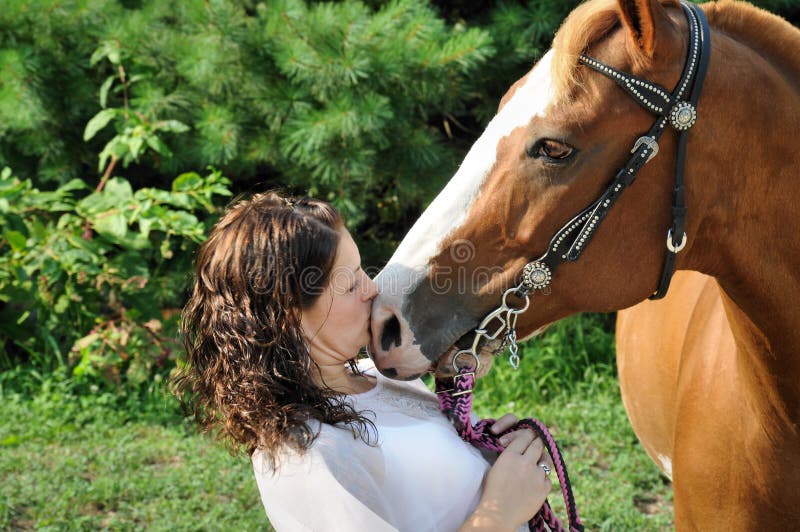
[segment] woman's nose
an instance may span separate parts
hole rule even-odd
[[[365,301],[373,299],[377,296],[378,291],[376,283],[372,279],[367,276],[365,295],[364,299]]]

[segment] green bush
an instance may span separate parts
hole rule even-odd
[[[168,310],[181,304],[191,257],[187,252],[206,235],[203,221],[215,210],[211,201],[215,195],[228,195],[227,180],[216,170],[203,177],[193,172],[180,175],[173,182],[170,190],[142,188],[134,192],[128,180],[116,177],[107,181],[103,190],[93,190],[82,180],[74,179],[52,191],[36,190],[30,179],[20,180],[7,167],[0,175],[0,225],[3,229],[0,247],[0,339],[4,343],[3,366],[10,367],[13,358],[27,360],[45,369],[68,364],[76,376],[98,374],[113,382],[145,383],[152,376],[153,368],[172,358],[176,348],[176,312]]]
[[[461,24],[449,26],[422,0],[397,0],[374,10],[357,1],[311,4],[298,0],[260,2],[202,1],[11,0],[0,12],[0,74],[9,81],[0,92],[0,163],[41,183],[62,183],[85,176],[92,170],[94,157],[115,133],[100,130],[84,145],[76,124],[86,124],[95,114],[100,122],[129,106],[139,109],[140,127],[154,126],[164,114],[191,129],[185,133],[162,131],[173,156],[129,157],[133,187],[161,182],[166,177],[212,164],[237,183],[238,190],[279,186],[333,201],[369,246],[367,254],[376,261],[388,255],[385,232],[391,233],[437,191],[462,156],[460,146],[447,142],[441,117],[467,113],[467,103],[481,98],[469,81],[494,52],[488,32]],[[106,105],[115,110],[96,115]]]
[[[99,170],[103,174],[95,187],[76,177],[52,190],[41,191],[32,180],[15,178],[8,166],[0,172],[0,335],[0,364],[6,369],[20,363],[46,371],[55,369],[72,383],[105,382],[134,389],[161,376],[170,366],[180,348],[177,336],[177,324],[191,265],[191,253],[204,238],[218,208],[215,204],[219,196],[230,196],[230,181],[214,168],[204,177],[188,171],[174,179],[169,190],[148,187],[134,188],[129,180],[113,176],[115,170],[147,158],[169,160],[173,153],[162,137],[170,133],[185,133],[189,128],[175,119],[167,119],[128,96],[142,76],[126,74],[117,46],[104,43],[92,56],[93,64],[106,58],[116,71],[103,82],[99,94],[100,110],[85,126],[83,138],[88,141],[111,125],[115,131],[99,154]],[[107,107],[109,94],[120,93],[120,107]]]

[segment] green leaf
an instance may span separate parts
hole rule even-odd
[[[65,192],[75,190],[84,190],[89,188],[89,187],[84,180],[78,178],[74,178],[66,183],[60,186],[58,190],[61,192]]]
[[[90,140],[97,132],[106,126],[109,122],[117,113],[116,109],[104,109],[99,112],[88,122],[84,132],[83,140],[86,141]]]
[[[156,152],[170,159],[173,155],[172,152],[169,148],[161,139],[154,135],[148,135],[146,138],[147,145]]]
[[[10,230],[4,232],[4,236],[8,241],[14,251],[21,252],[19,251],[24,251],[26,247],[27,239],[21,232]]]
[[[114,197],[117,205],[129,202],[133,199],[133,193],[131,185],[126,179],[115,177],[109,180],[106,184],[103,193]]]
[[[117,65],[120,63],[120,46],[118,41],[104,41],[93,53],[90,59],[90,65],[92,66],[104,58],[107,58],[112,64]]]
[[[190,127],[183,123],[177,120],[167,120],[159,123],[159,129],[161,130],[179,133],[185,132],[190,130]]]
[[[168,220],[168,226],[171,230],[173,232],[180,235],[189,236],[197,234],[201,225],[198,219],[193,214],[183,211],[170,211],[167,218]]]
[[[203,185],[203,180],[201,176],[194,172],[188,172],[180,175],[172,182],[172,191],[189,191],[198,189]]]
[[[66,294],[61,294],[58,299],[54,307],[54,311],[58,314],[63,314],[69,308],[70,300],[69,296]]]
[[[99,161],[98,170],[102,172],[109,157],[115,156],[119,158],[128,153],[128,146],[119,134],[108,142],[102,151],[99,156]]]
[[[113,209],[116,205],[116,201],[114,197],[102,192],[94,192],[81,200],[77,205],[76,210],[81,216],[88,217]]]
[[[144,144],[144,139],[139,136],[132,138],[129,143],[129,148],[132,156],[134,160],[138,159],[138,156]]]
[[[99,96],[100,105],[104,109],[106,108],[107,98],[109,90],[115,78],[113,75],[108,77],[102,85],[100,89]]]
[[[195,205],[190,194],[183,192],[169,191],[153,188],[139,189],[133,197],[144,205],[146,200],[155,201],[161,204],[165,204],[170,205],[184,209],[189,210],[193,209]],[[149,205],[143,209],[145,213],[149,215],[148,211]]]
[[[121,239],[125,237],[128,226],[125,216],[121,212],[111,213],[113,212],[102,213],[102,214],[93,220],[93,227],[99,234],[110,237],[114,239]]]
[[[101,46],[96,49],[93,53],[90,59],[90,66],[94,66],[98,62],[104,58],[106,54],[105,46]]]
[[[149,218],[141,218],[139,221],[140,234],[148,238],[152,225],[153,227],[154,220]]]
[[[169,238],[165,238],[161,243],[160,248],[160,252],[162,256],[166,259],[171,259],[173,255],[173,251],[171,249],[170,242]]]

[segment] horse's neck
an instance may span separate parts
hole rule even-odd
[[[690,140],[687,175],[690,198],[689,216],[698,216],[694,225],[696,239],[687,266],[716,276],[726,295],[725,305],[738,347],[740,361],[762,386],[771,386],[780,391],[786,408],[792,409],[795,418],[800,410],[800,357],[795,353],[800,340],[800,226],[798,211],[800,199],[800,156],[796,136],[800,121],[800,32],[777,19],[758,14],[757,29],[744,30],[746,17],[739,17],[737,26],[728,20],[725,28],[712,34],[713,50],[711,64],[700,104],[708,113],[698,118],[698,143],[703,146],[693,154]],[[785,48],[764,42],[778,35]],[[775,57],[779,49],[785,50],[784,57]],[[708,16],[712,24],[720,16]],[[738,30],[748,32],[737,37]]]
[[[747,47],[773,64],[775,68],[783,72],[790,77],[795,85],[800,84],[800,31],[781,17],[764,11],[744,2],[718,2],[703,5],[709,21],[715,31],[712,40],[719,36],[721,32]]]

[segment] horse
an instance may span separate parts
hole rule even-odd
[[[494,309],[514,309],[515,333],[529,339],[557,320],[578,312],[617,312],[617,361],[623,401],[637,436],[658,466],[673,480],[675,525],[678,529],[800,530],[800,218],[790,206],[800,195],[800,31],[779,17],[739,1],[708,2],[690,9],[676,0],[592,0],[573,9],[555,35],[552,47],[501,99],[497,112],[448,183],[424,211],[375,280],[380,291],[372,306],[370,351],[377,368],[388,377],[408,380],[430,371],[446,377],[460,368],[456,357],[473,343],[478,376],[487,373],[500,340],[481,329]],[[665,100],[691,67],[698,74],[704,60],[700,94]],[[539,258],[565,244],[570,248],[547,268]],[[658,139],[643,133],[668,117],[670,122]],[[702,18],[708,31],[698,39],[692,29]],[[609,188],[622,177],[623,194]],[[634,163],[634,179],[621,174]],[[697,41],[705,56],[692,55]]]

